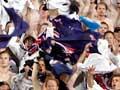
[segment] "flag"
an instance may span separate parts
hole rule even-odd
[[[7,47],[7,46],[9,42],[12,37],[16,36],[20,37],[22,34],[22,33],[26,32],[27,28],[29,27],[27,23],[17,14],[16,13],[14,9],[12,8],[8,8],[4,7],[10,18],[10,20],[12,20],[15,26],[15,29],[12,34],[8,35],[0,35],[0,48],[4,48]]]
[[[99,38],[100,34],[91,30],[83,31],[82,26],[80,21],[73,19],[67,18],[69,17],[62,15],[57,16],[54,20],[53,18],[52,22],[55,27],[55,31],[60,34],[56,34],[60,36],[57,38],[56,36],[55,39],[56,41],[68,47],[69,48],[73,48],[73,50],[80,50],[78,51],[82,52],[86,44],[90,42],[93,44],[94,48],[91,50],[94,50],[96,52],[97,52],[97,48],[96,51],[95,49],[97,46],[97,41]]]

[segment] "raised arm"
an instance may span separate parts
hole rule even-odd
[[[80,63],[84,63],[84,62],[89,50],[89,48],[91,45],[91,43],[89,43],[87,44],[86,45],[83,52],[80,56],[77,63],[73,66],[73,70],[74,72],[72,76],[71,76],[69,81],[68,82],[67,87],[68,85],[69,90],[75,90],[74,85],[77,83],[75,82],[79,82],[75,80],[78,80],[80,74],[80,76],[83,76],[83,74],[81,70],[79,69],[78,64]],[[81,83],[82,81],[84,77],[81,77]],[[80,82],[79,83],[80,85]]]
[[[36,60],[35,63],[33,65],[32,77],[32,81],[34,90],[42,90],[42,85],[41,87],[40,82],[37,77],[38,71],[38,62]]]

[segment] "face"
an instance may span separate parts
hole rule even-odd
[[[105,16],[106,14],[106,9],[105,5],[101,4],[99,4],[97,8],[97,14],[100,16]]]
[[[69,80],[70,76],[67,74],[63,74],[60,76],[60,80],[64,81],[65,84],[66,82],[66,85]]]
[[[120,30],[119,32],[115,32],[115,36],[118,41],[120,41]]]
[[[44,61],[40,61],[38,62],[39,64],[39,71],[41,72],[45,72],[46,70]]]
[[[9,86],[7,85],[2,85],[0,88],[0,90],[10,90]]]
[[[47,83],[46,90],[58,90],[58,87],[56,81],[52,80],[49,80]]]
[[[9,54],[7,53],[2,53],[0,56],[0,67],[8,67],[9,65]]]
[[[43,5],[39,7],[39,11],[41,16],[41,18],[47,18],[49,14],[49,12],[44,10],[43,9],[44,5]]]
[[[101,24],[101,28],[99,30],[100,34],[103,35],[104,35],[105,32],[109,30],[109,28],[107,24]]]
[[[110,46],[111,45],[113,44],[115,39],[114,38],[113,34],[109,33],[108,32],[105,36],[105,38],[108,42]]]
[[[117,7],[120,8],[120,0],[115,1],[117,2]]]
[[[28,49],[32,46],[33,42],[32,40],[26,40],[24,46],[25,44],[25,48]]]
[[[112,89],[115,90],[120,90],[120,77],[113,77],[112,82]]]

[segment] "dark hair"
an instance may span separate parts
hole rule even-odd
[[[119,31],[120,33],[120,27],[115,27],[114,32],[118,33]]]
[[[106,3],[102,2],[98,3],[96,6],[96,11],[99,5],[104,5],[107,11],[108,9],[108,7]]]
[[[70,10],[70,14],[74,13],[75,11],[78,15],[79,11],[79,6],[80,6],[78,2],[74,0],[71,0],[71,4],[69,8]]]
[[[26,44],[24,43],[28,40],[30,40],[34,42],[35,40],[36,39],[32,36],[28,36],[24,38],[23,43]]]
[[[32,68],[34,61],[35,60],[28,60],[26,61],[25,62],[24,67],[25,67],[28,66],[31,68]],[[32,71],[30,69],[28,72],[28,76],[32,76]],[[25,69],[23,68],[20,72],[20,73],[24,73],[25,71]]]
[[[104,39],[106,35],[110,33],[111,34],[115,37],[114,32],[110,31],[108,31],[104,33]]]
[[[0,83],[0,87],[4,85],[6,85],[10,88],[8,89],[11,90],[10,86],[7,82],[3,81],[1,82]]]
[[[7,0],[3,0],[7,3],[9,1]]]
[[[6,48],[6,49],[0,52],[0,55],[4,53],[7,53],[10,57],[10,52],[8,48]]]
[[[44,61],[44,57],[39,57],[41,56],[37,57],[37,60],[40,61]]]
[[[108,26],[109,28],[109,25],[105,22],[101,22],[101,24],[104,24]]]
[[[112,87],[112,79],[115,77],[120,77],[120,74],[116,73],[112,75],[109,81],[108,85],[111,87]]]

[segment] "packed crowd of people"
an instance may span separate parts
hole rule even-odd
[[[120,90],[120,0],[0,0],[0,90]]]

